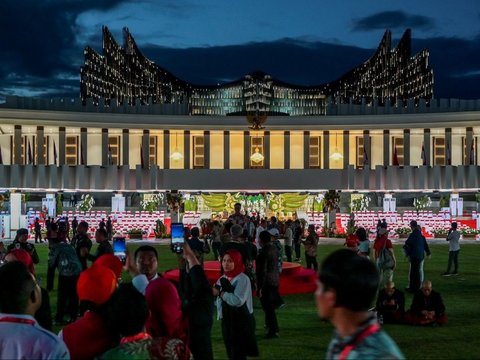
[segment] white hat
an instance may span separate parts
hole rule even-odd
[[[271,234],[269,235],[273,236],[278,237],[280,234],[278,229],[276,228],[272,228],[267,231]]]

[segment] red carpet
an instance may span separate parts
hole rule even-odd
[[[280,278],[280,286],[279,291],[281,295],[285,295],[303,293],[313,293],[316,288],[316,280],[317,276],[314,270],[303,268],[299,263],[283,262],[282,272]],[[221,275],[220,268],[220,262],[216,261],[204,261],[204,269],[211,286],[218,280]],[[175,269],[164,272],[163,276],[168,279],[175,282],[179,281],[179,269]]]

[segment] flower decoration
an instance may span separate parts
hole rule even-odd
[[[82,194],[80,201],[78,202],[76,206],[76,210],[86,212],[86,211],[90,211],[95,203],[95,201],[92,195],[90,194]]]

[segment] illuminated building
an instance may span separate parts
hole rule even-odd
[[[171,104],[184,104],[176,108],[176,115],[236,115],[258,111],[271,115],[327,115],[326,98],[331,97],[335,103],[350,103],[384,104],[389,101],[393,103],[398,100],[406,101],[413,98],[417,104],[420,99],[430,100],[433,96],[433,72],[428,63],[428,51],[424,50],[411,58],[411,31],[407,30],[396,47],[392,50],[390,30],[386,32],[375,54],[365,62],[333,82],[311,87],[300,86],[281,82],[264,73],[249,74],[237,81],[225,84],[210,86],[195,86],[179,79],[169,72],[149,60],[141,53],[128,29],[124,29],[124,47],[119,46],[108,29],[103,27],[103,51],[101,55],[88,46],[85,50],[85,62],[81,70],[81,96],[84,106],[90,98],[96,106],[105,106]]]

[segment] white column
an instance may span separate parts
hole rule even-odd
[[[10,236],[13,240],[15,238],[17,230],[20,228],[24,227],[22,219],[22,193],[11,193],[10,196]]]

